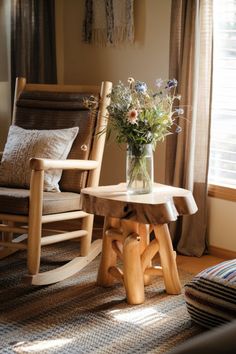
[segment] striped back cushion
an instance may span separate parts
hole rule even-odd
[[[84,99],[89,97],[91,93],[56,92],[34,91],[28,91],[24,90],[21,94],[16,103],[16,112],[14,124],[25,129],[35,129],[40,130],[61,129],[75,127],[79,127],[79,132],[74,142],[67,159],[88,159],[90,155],[96,120],[96,116],[89,111],[84,105]],[[81,172],[77,170],[69,171],[68,170],[63,172],[61,180],[59,184],[61,191],[79,192],[85,185],[87,176],[86,172]]]
[[[192,319],[199,324],[205,327],[210,328],[224,323],[236,318],[236,259],[223,262],[215,266],[210,267],[196,275],[190,282],[185,285],[185,297],[188,311]]]

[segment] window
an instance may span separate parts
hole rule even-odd
[[[216,185],[232,189],[235,196],[236,188],[236,0],[213,0],[213,21],[214,25],[213,32],[213,80],[212,103],[212,112],[210,158],[209,175],[209,184]],[[229,197],[231,192],[227,191]]]

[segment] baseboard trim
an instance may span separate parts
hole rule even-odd
[[[214,256],[225,259],[232,259],[236,258],[236,252],[213,246],[208,246],[209,253]]]

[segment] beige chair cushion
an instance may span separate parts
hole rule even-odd
[[[0,213],[27,215],[29,214],[29,190],[23,189],[0,187]],[[51,214],[56,213],[61,213],[69,211],[75,211],[80,209],[80,196],[78,193],[66,192],[54,193],[48,192],[44,192],[43,197],[43,215]]]
[[[78,134],[79,128],[77,127],[64,129],[48,130],[36,130],[24,129],[15,125],[12,125],[9,130],[7,141],[4,150],[0,167],[0,185],[4,186],[22,188],[29,188],[31,172],[29,166],[30,158],[37,157],[51,159],[66,159],[69,153],[74,140]],[[45,172],[44,183],[44,191],[59,191],[59,186],[58,184],[62,174],[62,170],[49,170]]]

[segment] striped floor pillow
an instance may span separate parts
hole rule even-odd
[[[223,262],[215,266],[210,267],[196,275],[190,282],[185,285],[185,297],[188,311],[192,319],[193,320],[202,326],[209,328],[223,324],[236,318],[236,259]]]

